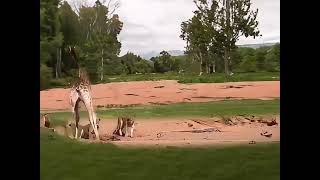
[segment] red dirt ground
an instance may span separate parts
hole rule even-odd
[[[217,83],[182,84],[178,83],[174,80],[164,80],[160,81],[151,81],[129,82],[112,83],[92,85],[93,102],[95,106],[101,106],[110,107],[110,105],[139,105],[162,104],[166,104],[182,102],[202,102],[215,101],[227,99],[271,99],[280,97],[280,81],[250,82],[239,82]],[[50,111],[59,110],[69,110],[70,107],[69,102],[69,97],[70,89],[57,88],[43,91],[40,91],[40,110]]]

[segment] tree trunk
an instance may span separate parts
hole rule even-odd
[[[206,73],[209,74],[210,72],[209,68],[209,64],[207,62],[206,65]]]
[[[230,48],[230,32],[231,34],[230,29],[230,0],[226,0],[226,5],[225,3],[226,9],[225,7],[226,11],[226,37],[227,35],[226,43],[224,51],[224,61],[225,71],[226,75],[230,76],[229,66],[229,62],[230,56],[229,58]]]
[[[199,75],[201,76],[203,72],[202,67],[202,59],[200,57],[200,71]]]
[[[57,56],[56,71],[56,77],[57,79],[61,77],[61,48],[57,48]]]
[[[213,62],[212,67],[212,72],[215,73],[216,71],[216,64],[217,63]]]
[[[199,54],[200,60],[200,71],[199,75],[200,77],[203,73],[203,61],[201,53]]]
[[[224,57],[224,61],[225,73],[226,75],[230,75],[229,68],[229,53],[227,49],[225,47]]]
[[[101,54],[102,54],[101,65],[101,75],[100,79],[102,82],[104,73],[104,69],[103,65],[104,67],[103,59],[104,61],[103,56],[103,48]]]

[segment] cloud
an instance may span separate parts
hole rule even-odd
[[[120,7],[116,12],[124,23],[123,29],[120,34],[119,38],[122,44],[120,56],[124,54],[128,51],[133,52],[138,54],[145,53],[149,51],[174,50],[184,50],[186,42],[178,37],[181,33],[180,28],[181,22],[185,21],[193,16],[193,12],[196,8],[192,0],[120,0]],[[259,8],[258,18],[259,23],[258,27],[263,36],[255,39],[241,37],[237,44],[242,44],[261,43],[271,41],[280,41],[280,0],[252,0],[252,8]]]

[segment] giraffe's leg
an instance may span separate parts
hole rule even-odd
[[[82,138],[84,131],[82,128],[80,135],[80,138]]]
[[[79,112],[79,108],[78,108],[80,101],[77,101],[75,108],[75,117],[76,125],[75,129],[76,127],[75,138],[77,139],[78,138],[79,124],[80,117]]]
[[[125,137],[128,137],[128,123],[127,125],[128,122],[126,120],[125,127]]]
[[[80,100],[78,92],[76,90],[72,90],[70,96],[70,104],[72,108],[71,108],[73,115],[74,120],[75,118],[76,124],[75,137],[73,138],[77,138],[78,132],[77,132],[78,130],[77,121],[79,121],[79,104]]]
[[[130,137],[133,137],[134,123],[131,128],[130,135]]]
[[[96,117],[92,103],[92,101],[90,97],[90,95],[87,95],[83,97],[83,99],[84,103],[89,115],[89,119],[96,136],[96,138],[100,139],[99,133],[97,128]]]
[[[122,136],[123,135],[122,131],[123,125],[123,120],[120,120],[119,123],[119,135]]]

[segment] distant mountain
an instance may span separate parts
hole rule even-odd
[[[252,44],[236,45],[239,47],[247,47],[256,49],[257,48],[265,46],[271,46],[277,43],[261,43],[259,44]],[[151,57],[160,56],[160,50],[159,52],[153,51],[150,52],[139,54],[142,58],[149,60],[150,60]],[[171,50],[167,51],[170,55],[175,56],[179,56],[184,55],[184,51],[182,50]]]
[[[239,47],[245,47],[252,48],[256,49],[264,46],[271,46],[277,44],[275,43],[262,43],[260,44],[251,44],[237,45]]]
[[[149,59],[156,56],[160,56],[160,52],[152,51],[150,52],[144,53],[142,54],[138,54],[143,58],[149,60],[151,60]],[[170,55],[175,56],[177,56],[184,55],[184,51],[180,50],[171,50],[167,51]]]

